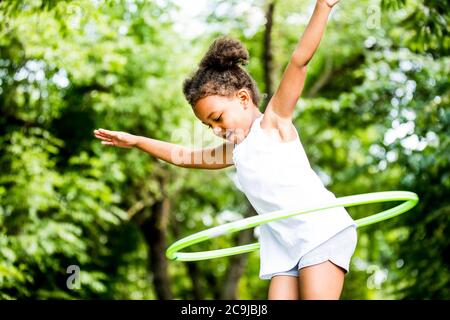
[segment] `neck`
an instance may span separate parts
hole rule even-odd
[[[264,114],[261,112],[260,111],[255,105],[254,107],[252,117],[252,122]]]

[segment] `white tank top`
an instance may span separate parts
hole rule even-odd
[[[248,134],[243,141],[235,146],[233,152],[233,159],[236,169],[236,177],[235,184],[245,195],[258,214],[262,214],[280,210],[304,208],[322,204],[336,198],[333,193],[327,190],[318,176],[312,169],[297,133],[297,139],[289,142],[279,142],[262,130],[260,123],[263,117],[259,116],[253,123]],[[264,279],[270,279],[272,273],[291,270],[303,255],[327,240],[340,231],[351,225],[357,226],[345,208],[336,208],[296,216],[261,225],[259,229],[260,257],[260,271],[259,278]]]

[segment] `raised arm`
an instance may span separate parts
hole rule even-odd
[[[339,0],[317,0],[313,14],[303,34],[295,48],[278,88],[267,106],[266,111],[273,121],[279,120],[291,123],[293,111],[300,96],[303,90],[306,77],[307,65],[313,56],[319,44],[322,37],[332,8]]]
[[[314,11],[307,26],[294,51],[291,60],[298,67],[306,66],[311,59],[319,45],[326,27],[329,15],[333,6],[340,0],[317,0]]]

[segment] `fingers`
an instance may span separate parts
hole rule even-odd
[[[93,131],[96,138],[98,138],[102,140],[101,143],[104,145],[116,146],[116,145],[113,141],[114,138],[121,140],[121,134],[118,132],[103,129],[99,129]]]
[[[97,130],[93,130],[93,132],[95,135],[99,135],[106,136],[106,134],[101,132],[102,131]]]
[[[100,133],[109,134],[113,134],[116,132],[108,130],[100,128],[101,129],[96,130],[99,131]]]
[[[98,133],[94,133],[95,137],[106,141],[110,141],[113,140],[109,137],[102,135]]]
[[[113,144],[112,139],[111,135],[110,135],[106,133],[101,129],[99,130],[94,130],[94,134],[96,138],[98,138],[102,140],[101,143],[104,145],[109,145],[114,146],[114,142]]]
[[[117,137],[117,132],[103,129],[97,129],[99,130],[94,130],[94,133],[108,138]]]

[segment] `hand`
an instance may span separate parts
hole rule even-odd
[[[102,140],[101,143],[103,144],[126,148],[131,148],[136,146],[138,140],[137,136],[125,132],[117,131],[112,131],[103,129],[94,130],[94,136]]]
[[[318,3],[323,4],[331,8],[339,2],[341,0],[317,0]]]

